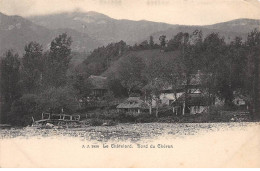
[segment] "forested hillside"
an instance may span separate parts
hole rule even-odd
[[[88,109],[83,105],[88,103],[91,96],[91,91],[92,86],[88,79],[89,75],[103,76],[107,76],[108,86],[108,90],[101,100],[110,102],[116,99],[120,99],[128,97],[134,94],[140,96],[150,94],[150,98],[155,98],[157,105],[160,103],[159,98],[161,89],[170,85],[173,91],[176,91],[180,84],[184,82],[189,82],[194,74],[199,71],[209,76],[203,79],[203,87],[208,91],[212,98],[217,97],[224,101],[226,107],[233,108],[234,91],[244,97],[248,106],[253,119],[259,118],[259,58],[260,32],[256,29],[254,30],[249,30],[246,38],[236,37],[227,42],[223,36],[216,32],[212,32],[206,35],[200,30],[195,30],[191,32],[178,32],[172,38],[162,34],[157,38],[151,36],[133,45],[129,45],[123,40],[103,46],[98,47],[89,53],[77,53],[73,52],[73,43],[78,43],[73,38],[71,32],[58,34],[49,43],[47,48],[42,44],[37,41],[31,41],[24,43],[23,47],[24,51],[20,55],[13,50],[9,49],[1,56],[1,122],[16,125],[28,125],[31,121],[32,116],[37,119],[43,111],[54,112],[58,113],[61,111],[70,114],[77,112],[84,112]],[[28,22],[31,26],[35,26],[32,23]],[[76,56],[76,62],[73,56]],[[17,25],[14,27],[21,27]]]

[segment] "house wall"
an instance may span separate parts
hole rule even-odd
[[[174,93],[161,93],[160,97],[161,103],[162,104],[166,105],[170,105],[170,102],[172,102],[176,100]],[[176,95],[178,99],[183,93],[184,92],[182,92],[181,93],[177,93]],[[152,100],[152,106],[155,107],[156,105],[156,104],[155,100]]]
[[[161,103],[161,104],[170,105],[170,103],[176,100],[176,99],[174,95],[174,93],[161,93],[160,97]],[[200,94],[202,93],[200,89],[196,88],[190,88],[189,90],[188,88],[188,93],[193,93]],[[183,93],[184,95],[184,92],[180,92],[176,94],[177,98],[179,98]],[[155,106],[156,104],[156,103],[153,99],[152,105]]]
[[[245,105],[246,105],[246,104],[245,100],[242,99],[238,97],[234,99],[233,102],[234,104],[238,106]]]
[[[170,100],[171,101],[175,101],[176,100],[174,94],[175,93],[162,93],[160,96],[161,103],[164,104],[169,105]]]
[[[190,114],[196,114],[200,113],[205,112],[209,109],[208,108],[207,106],[190,106]]]
[[[103,95],[108,91],[105,89],[92,89],[92,95],[93,95],[97,97],[105,96]]]
[[[188,93],[190,93],[201,94],[202,93],[200,89],[194,88],[190,88],[189,90],[188,88]]]

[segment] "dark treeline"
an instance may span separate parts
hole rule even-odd
[[[93,74],[100,74],[108,68],[112,62],[123,56],[119,51],[118,45],[123,45],[121,51],[126,54],[130,51],[138,51],[160,49],[162,55],[157,57],[149,58],[150,63],[144,62],[144,57],[139,57],[131,55],[125,55],[124,59],[120,61],[117,69],[117,73],[110,74],[110,78],[111,82],[116,82],[118,87],[125,90],[121,92],[127,92],[128,96],[133,93],[143,94],[143,88],[149,88],[153,98],[156,98],[155,94],[159,94],[161,87],[168,85],[178,88],[180,83],[184,81],[189,82],[191,78],[198,70],[209,76],[203,80],[204,86],[212,97],[217,97],[223,100],[226,106],[231,106],[235,95],[242,95],[249,105],[249,110],[253,113],[258,113],[259,99],[259,91],[258,87],[259,79],[259,46],[260,36],[259,31],[255,30],[248,34],[247,40],[243,41],[241,37],[236,37],[232,42],[226,43],[224,37],[220,37],[218,33],[212,33],[204,37],[201,31],[195,30],[192,34],[180,32],[169,40],[163,35],[159,37],[160,44],[155,44],[152,35],[148,41],[144,41],[138,45],[128,46],[122,42],[97,49],[96,51],[92,53],[91,58],[86,58],[85,63],[87,68],[94,63],[103,64],[103,68],[100,73],[95,67],[96,72],[89,72],[88,75]],[[163,53],[170,53],[172,57],[168,58],[163,58]],[[158,98],[153,100],[158,100]]]
[[[8,50],[1,59],[1,122],[14,124],[17,125],[25,125],[32,120],[32,116],[36,118],[44,111],[53,110],[60,110],[60,108],[64,108],[68,111],[73,111],[77,104],[76,97],[76,93],[72,86],[71,82],[67,75],[67,72],[71,58],[71,51],[70,47],[72,42],[71,38],[64,33],[55,38],[51,43],[49,51],[43,52],[42,46],[36,42],[31,42],[26,45],[24,49],[25,51],[21,58],[12,50]]]
[[[202,32],[196,30],[192,34],[186,33],[179,33],[167,42],[166,37],[162,35],[159,40],[160,44],[155,44],[152,36],[147,40],[138,45],[130,46],[124,42],[112,43],[106,46],[95,49],[81,64],[70,70],[70,63],[72,56],[71,49],[72,39],[65,33],[60,35],[53,40],[48,51],[44,51],[41,45],[36,42],[31,42],[26,45],[24,55],[20,58],[13,50],[9,50],[1,57],[1,116],[0,121],[3,123],[10,123],[14,125],[28,125],[32,120],[32,115],[35,119],[39,118],[43,111],[47,111],[73,113],[79,109],[79,100],[89,96],[91,85],[87,82],[87,78],[91,75],[100,75],[110,68],[115,61],[119,61],[116,73],[110,73],[108,77],[109,87],[110,91],[103,97],[106,99],[126,97],[134,93],[145,94],[150,93],[152,98],[159,103],[159,94],[162,87],[169,85],[174,89],[178,87],[183,81],[189,82],[193,74],[199,70],[203,73],[211,76],[204,79],[205,88],[212,97],[218,97],[224,100],[226,106],[231,106],[234,95],[234,91],[246,97],[250,112],[259,118],[259,79],[260,35],[259,31],[255,30],[248,34],[247,40],[245,41],[238,37],[228,44],[216,33],[209,34],[203,39]],[[155,49],[160,49],[161,56],[149,58],[148,62],[143,59],[146,57],[140,57],[133,55],[127,55],[129,52],[147,50],[152,50]],[[163,54],[171,54],[166,57]]]

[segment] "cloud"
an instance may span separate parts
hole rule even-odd
[[[142,20],[142,19],[160,22],[165,22],[175,24],[189,24],[198,25],[211,24],[239,18],[245,18],[260,19],[260,4],[258,0],[185,0],[0,0],[0,11],[7,14],[12,15],[16,14],[21,16],[42,15],[67,11],[72,11],[76,9],[80,9],[83,11],[96,11],[107,15],[113,18],[120,19]]]

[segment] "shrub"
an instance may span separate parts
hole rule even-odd
[[[24,126],[28,125],[32,123],[32,117],[34,117],[34,119],[40,119],[41,114],[43,109],[41,106],[41,100],[37,95],[31,94],[25,94],[19,99],[15,101],[12,105],[11,110],[8,114],[7,120],[9,124],[20,126]]]
[[[65,86],[67,87],[51,88],[42,93],[40,96],[42,100],[42,105],[43,105],[45,110],[51,109],[52,110],[55,112],[61,112],[62,107],[66,113],[71,113],[75,112],[78,107],[78,103],[76,99],[76,93],[71,87]]]
[[[124,123],[131,122],[135,122],[136,120],[134,116],[130,114],[123,113],[119,113],[118,116],[117,120],[120,122]]]
[[[136,121],[136,122],[141,123],[149,123],[157,121],[157,119],[154,115],[146,114],[141,114],[135,117]]]
[[[93,118],[95,119],[91,119],[89,123],[91,126],[100,126],[104,123],[103,122],[101,119]]]
[[[76,95],[74,91],[74,90],[69,87],[61,87],[59,88],[51,88],[39,95],[35,94],[25,94],[20,98],[12,103],[11,109],[7,117],[7,123],[9,123],[13,125],[25,126],[32,123],[32,116],[36,120],[41,118],[41,113],[45,111],[51,110],[53,112],[57,112],[57,113],[61,112],[62,107],[64,109],[65,113],[73,113],[77,108],[78,104],[76,99]]]

